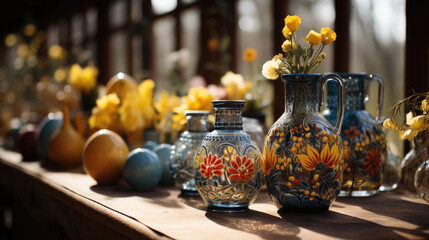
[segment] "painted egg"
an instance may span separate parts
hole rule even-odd
[[[22,160],[25,161],[36,161],[38,157],[38,155],[36,147],[36,127],[32,124],[27,124],[22,127],[19,131],[17,141],[17,148],[19,152],[20,152],[23,158]]]
[[[158,147],[159,144],[153,141],[146,141],[143,146],[143,148],[145,148],[153,151],[156,147]]]
[[[168,185],[172,185],[174,181],[171,173],[170,166],[170,157],[171,147],[173,147],[169,144],[161,144],[153,150],[156,154],[157,154],[162,166],[162,173],[161,184]]]
[[[141,148],[137,148],[131,152],[128,156],[125,164],[123,170],[124,177],[128,184],[134,189],[143,191],[147,191],[152,189],[160,182],[162,175],[162,167],[158,157],[155,153],[150,150]]]
[[[83,165],[86,173],[92,177],[99,184],[112,184],[117,182],[122,175],[122,169],[129,153],[128,147],[124,140],[117,134],[112,131],[106,129],[102,129],[91,135],[84,145],[83,156]]]
[[[36,138],[36,144],[37,150],[41,159],[41,161],[42,165],[46,165],[49,161],[48,153],[49,145],[52,136],[60,127],[61,129],[62,121],[62,115],[60,114],[49,113],[42,121],[39,126],[38,133],[37,131]]]

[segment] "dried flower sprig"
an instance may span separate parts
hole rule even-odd
[[[325,46],[330,44],[336,40],[336,34],[331,28],[322,28],[319,34],[312,29],[305,38],[307,45],[304,49],[297,40],[296,32],[297,32],[301,23],[301,18],[297,16],[287,16],[285,19],[285,25],[282,32],[286,40],[282,43],[282,49],[285,55],[281,53],[277,55],[271,60],[267,61],[263,66],[262,73],[267,79],[277,79],[281,74],[300,73],[311,73],[315,71],[321,62],[326,57],[326,53],[322,52]],[[320,46],[316,49],[313,47],[318,45]]]
[[[429,125],[429,91],[424,93],[416,93],[398,102],[393,108],[392,113],[390,117],[384,121],[383,126],[387,129],[392,129],[398,133],[401,140],[405,140],[412,141],[418,134],[418,133],[427,129]],[[404,103],[410,110],[406,115],[404,123],[400,127],[394,119],[400,111],[400,108]]]

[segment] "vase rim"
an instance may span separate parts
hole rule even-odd
[[[210,113],[210,111],[202,110],[186,110],[182,113],[185,115],[202,116],[211,114]]]
[[[346,77],[356,77],[367,76],[369,75],[365,72],[328,72],[324,74],[327,74],[325,75],[330,74],[336,74],[343,78]]]
[[[244,100],[212,100],[212,102],[213,104],[218,103],[246,103],[246,101]]]

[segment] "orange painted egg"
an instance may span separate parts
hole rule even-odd
[[[99,184],[114,184],[121,178],[123,166],[127,158],[129,151],[126,143],[119,135],[112,131],[106,129],[102,129],[94,133],[87,141],[84,146],[83,155],[83,165],[86,173],[90,175]]]
[[[130,76],[121,72],[111,78],[106,85],[106,94],[115,93],[116,93],[119,98],[123,100],[123,98],[127,92],[136,91],[138,87],[136,81]]]

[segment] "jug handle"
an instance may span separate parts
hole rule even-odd
[[[380,75],[376,74],[370,74],[368,77],[368,81],[377,81],[379,85],[378,94],[378,105],[377,112],[375,118],[376,122],[377,121],[381,119],[381,117],[383,106],[384,88],[384,81],[382,77]],[[366,96],[365,98],[366,102],[369,98],[368,97],[368,91],[369,87],[367,87],[366,90]]]
[[[323,76],[322,81],[322,89],[321,96],[324,96],[326,86],[329,80],[330,81],[336,81],[338,84],[338,108],[336,120],[334,128],[336,133],[336,134],[340,135],[342,123],[343,121],[345,107],[344,103],[345,99],[344,92],[344,86],[342,78],[339,75],[335,74],[328,74]]]

